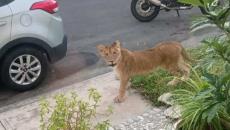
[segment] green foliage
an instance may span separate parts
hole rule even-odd
[[[148,75],[142,76],[137,76],[133,78],[132,77],[131,83],[133,88],[137,89],[146,99],[150,100],[153,104],[154,105],[158,106],[163,105],[162,103],[157,101],[158,97],[164,93],[167,92],[171,91],[178,88],[184,87],[184,84],[182,83],[175,87],[171,87],[167,86],[167,82],[171,80],[172,80],[172,76],[169,75],[167,71],[160,69]]]
[[[197,80],[194,80],[190,79],[190,80],[186,82],[191,89],[180,89],[173,91],[173,96],[176,103],[182,106],[182,116],[181,129],[184,130],[204,130],[208,128],[212,128],[216,130],[222,130],[227,129],[223,124],[222,120],[227,121],[225,122],[230,122],[230,115],[229,111],[230,105],[229,107],[230,101],[230,73],[221,76],[221,77],[205,72],[202,77],[198,77],[198,75],[196,76]]]
[[[199,70],[199,74],[203,76],[196,76],[196,81],[193,78],[186,82],[188,87],[193,89],[178,89],[173,92],[175,102],[182,106],[182,116],[181,129],[188,130],[204,130],[208,129],[221,130],[225,130],[230,129],[230,24],[230,13],[229,0],[218,2],[220,1],[214,0],[183,0],[183,2],[192,4],[196,6],[201,6],[205,8],[207,15],[199,17],[200,18],[194,20],[191,27],[192,31],[200,30],[206,27],[217,27],[221,32],[221,34],[215,37],[207,38],[202,41],[203,45],[203,49],[200,56],[203,57],[198,60],[198,64],[194,67]]]
[[[203,40],[203,43],[201,52],[197,52],[197,54],[201,54],[200,57],[203,57],[197,60],[197,64],[196,64],[195,68],[200,68],[204,70],[204,69],[213,74],[219,75],[225,72],[225,69],[228,64],[229,64],[230,56],[230,45],[227,44],[227,42],[223,43],[219,38],[213,37],[215,38],[210,38]]]
[[[197,18],[192,21],[192,27],[191,25],[192,32],[209,27],[216,27],[222,31],[227,37],[230,37],[230,23],[229,19],[230,15],[230,4],[229,0],[181,0],[181,2],[189,4],[193,4],[195,6],[203,7],[205,11],[207,14],[204,16],[197,17]]]
[[[49,101],[45,99],[42,99],[40,103],[40,126],[41,130],[107,130],[110,124],[108,120],[101,122],[100,122],[94,126],[92,125],[91,120],[96,114],[96,110],[101,99],[101,95],[95,90],[97,89],[89,89],[88,92],[89,92],[89,96],[88,97],[89,101],[84,101],[80,99],[79,98],[76,93],[72,92],[70,97],[68,97],[63,94],[59,94],[54,97],[55,102],[54,106],[50,105]]]
[[[192,4],[194,6],[203,6],[203,3],[210,3],[214,1],[215,0],[179,0],[179,2],[184,3]]]

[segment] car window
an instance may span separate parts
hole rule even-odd
[[[6,4],[8,4],[12,2],[13,1],[15,0],[5,0],[6,2]]]
[[[15,0],[0,0],[0,7],[10,3]]]
[[[6,3],[6,1],[4,0],[0,0],[0,7],[5,5]]]

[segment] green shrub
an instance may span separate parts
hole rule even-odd
[[[177,104],[181,105],[182,111],[182,115],[181,119],[180,128],[184,130],[226,130],[230,129],[230,9],[230,5],[229,0],[223,0],[224,4],[219,4],[217,0],[180,0],[188,4],[192,4],[196,6],[200,6],[205,8],[207,15],[201,17],[193,21],[192,30],[195,31],[209,26],[216,27],[222,32],[216,36],[211,38],[207,38],[202,42],[204,47],[203,54],[202,58],[198,62],[195,68],[199,68],[200,75],[196,74],[196,80],[192,79],[186,82],[188,87],[192,89],[178,89],[173,92],[174,98]]]
[[[89,93],[88,97],[89,101],[84,101],[79,98],[76,93],[72,92],[70,97],[67,96],[63,94],[58,94],[54,97],[55,103],[56,104],[49,105],[52,103],[45,99],[42,99],[40,103],[40,126],[41,130],[107,130],[110,124],[108,120],[99,123],[95,125],[92,124],[91,120],[96,114],[96,110],[101,99],[101,95],[94,89],[89,89]]]
[[[180,124],[182,130],[205,130],[209,128],[211,129],[218,130],[227,130],[229,124],[227,125],[223,123],[230,122],[230,97],[229,93],[230,93],[229,89],[230,85],[230,81],[226,81],[230,79],[230,74],[227,74],[221,77],[216,77],[218,76],[211,74],[207,73],[202,75],[205,75],[201,77],[200,77],[196,74],[197,75],[196,80],[190,79],[186,81],[187,87],[191,88],[189,89],[182,89],[174,90],[173,93],[173,97],[175,101],[177,104],[182,106],[182,116],[181,118],[182,120]]]

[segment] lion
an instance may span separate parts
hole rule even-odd
[[[97,48],[100,55],[105,61],[108,65],[113,67],[120,81],[119,95],[114,98],[114,103],[120,103],[126,100],[126,90],[128,86],[129,81],[133,76],[146,74],[152,72],[157,68],[161,68],[165,69],[175,76],[173,80],[169,81],[167,85],[176,85],[179,81],[178,76],[182,75],[182,79],[186,80],[189,78],[190,70],[190,65],[185,62],[191,60],[187,54],[185,50],[179,42],[174,41],[170,41],[160,42],[154,47],[146,50],[140,51],[131,51],[125,48],[122,48],[120,41],[117,40],[110,45],[97,45]]]

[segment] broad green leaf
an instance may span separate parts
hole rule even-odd
[[[199,6],[203,7],[208,4],[210,4],[215,0],[179,0],[179,2],[188,4],[192,4],[194,6]]]
[[[223,104],[220,103],[218,103],[214,105],[207,110],[207,114],[208,114],[207,118],[207,122],[210,123],[211,123],[211,122],[213,119],[217,114],[219,110],[220,108],[221,110],[221,105]]]
[[[208,22],[207,23],[203,23],[200,25],[192,29],[191,32],[195,32],[200,30],[203,29],[212,27],[216,27],[216,25]]]

